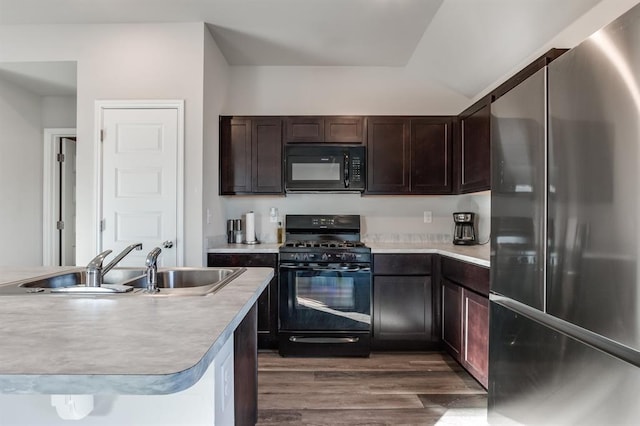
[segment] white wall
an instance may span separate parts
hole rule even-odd
[[[453,223],[452,213],[458,211],[471,211],[479,214],[479,229],[480,241],[488,241],[490,229],[490,192],[455,196],[360,196],[356,194],[291,194],[286,197],[253,196],[245,197],[223,197],[226,214],[225,219],[241,218],[247,211],[254,211],[256,215],[256,230],[259,240],[266,242],[274,242],[276,238],[275,230],[276,226],[269,221],[269,211],[271,207],[276,207],[283,218],[287,214],[360,214],[362,221],[362,238],[366,241],[391,242],[406,241],[415,241],[451,242]],[[433,222],[429,224],[424,223],[424,211],[432,211]]]
[[[76,128],[76,123],[77,107],[76,109],[77,100],[76,96],[44,96],[42,99],[42,128]]]
[[[0,78],[0,153],[0,222],[3,226],[3,239],[5,243],[0,245],[0,264],[10,266],[42,265],[42,154],[43,134],[41,128],[42,112],[41,97]]]
[[[77,259],[79,264],[84,264],[94,256],[97,249],[96,242],[97,215],[95,209],[95,101],[107,99],[185,99],[185,264],[200,265],[202,261],[202,193],[203,178],[202,155],[203,121],[203,44],[205,27],[203,23],[172,24],[45,25],[0,26],[0,62],[47,61],[78,61],[77,84],[78,177],[77,200],[79,206],[77,220]]]
[[[232,66],[229,101],[225,108],[225,114],[268,115],[304,115],[308,114],[329,115],[456,115],[466,107],[469,99],[427,78],[413,67],[291,67],[274,66],[252,67]]]
[[[205,28],[204,35],[204,127],[203,160],[204,164],[203,205],[203,235],[213,235],[224,234],[225,213],[223,209],[222,200],[218,195],[219,179],[218,167],[219,161],[219,122],[218,118],[226,101],[229,81],[229,67],[207,28]],[[203,265],[206,265],[206,247],[202,247]]]

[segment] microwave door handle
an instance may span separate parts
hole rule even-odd
[[[345,153],[344,156],[344,182],[345,188],[349,188],[350,184],[350,172],[349,170],[350,166],[349,155]]]

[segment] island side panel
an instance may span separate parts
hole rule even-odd
[[[255,425],[257,422],[257,401],[258,393],[257,370],[257,304],[254,304],[234,333],[234,377],[235,409],[235,424],[239,426],[250,425]]]

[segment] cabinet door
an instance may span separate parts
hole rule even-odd
[[[452,193],[452,143],[451,134],[452,120],[432,119],[411,119],[411,162],[410,185],[412,193],[439,194]]]
[[[282,127],[280,118],[262,118],[252,120],[252,193],[283,193],[282,172]]]
[[[489,338],[489,299],[468,290],[462,288],[464,307],[464,334],[462,363],[475,378],[486,388],[488,384],[488,360]]]
[[[410,119],[386,117],[368,117],[367,122],[367,193],[380,193],[397,194],[408,193],[410,189],[409,183],[410,157]]]
[[[453,357],[458,361],[462,361],[461,355],[462,347],[463,325],[463,311],[462,313],[463,304],[462,287],[442,279],[442,338],[446,348]]]
[[[486,190],[490,189],[490,103],[486,101],[478,105],[478,109],[472,111],[466,115],[461,116],[460,121],[460,149],[461,153],[460,164],[460,192],[470,192]]]
[[[326,142],[337,143],[347,143],[358,144],[363,142],[363,117],[324,117],[325,127],[324,137]]]
[[[257,313],[258,345],[260,349],[270,349],[277,348],[278,308],[278,285],[277,254],[261,253],[263,254],[217,254],[209,253],[207,266],[212,267],[270,267],[274,268],[274,277],[260,296],[257,303]]]
[[[228,195],[238,193],[246,193],[251,192],[251,145],[252,141],[251,132],[251,119],[241,119],[229,117],[221,117],[220,122],[220,195]]]
[[[285,143],[311,143],[324,142],[325,138],[324,133],[325,129],[324,118],[322,117],[310,116],[301,116],[297,117],[289,117],[285,118]]]
[[[374,342],[389,341],[408,341],[414,343],[431,342],[432,330],[432,295],[431,276],[374,276],[373,284],[374,312],[373,336]]]

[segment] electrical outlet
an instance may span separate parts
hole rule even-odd
[[[424,223],[432,223],[432,211],[424,211],[424,218],[423,216]]]

